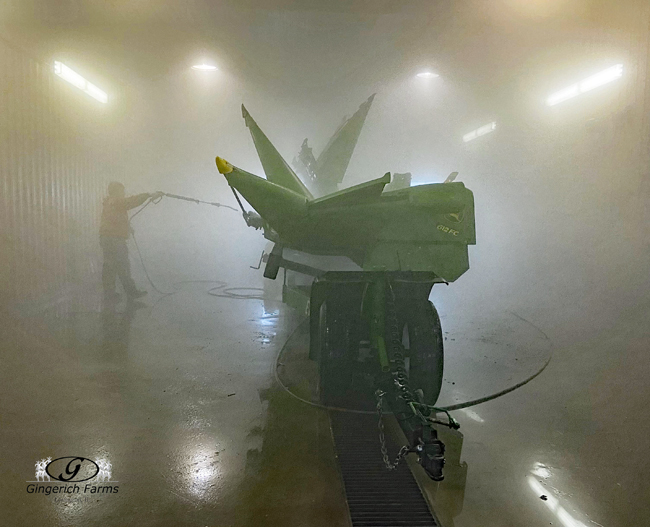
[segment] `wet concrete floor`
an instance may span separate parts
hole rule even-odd
[[[147,308],[104,310],[95,305],[57,319],[5,319],[0,380],[0,473],[3,483],[0,495],[3,525],[230,525],[327,526],[348,525],[343,491],[335,463],[327,414],[290,396],[275,381],[276,357],[301,320],[293,311],[275,300],[208,296],[206,284],[186,284],[175,295],[147,298]],[[647,439],[650,302],[637,301],[617,318],[604,309],[587,322],[577,309],[568,324],[544,310],[512,314],[506,307],[483,304],[461,305],[451,294],[434,292],[447,338],[447,368],[443,396],[449,403],[499,390],[526,377],[543,363],[552,346],[553,360],[540,377],[510,395],[453,414],[461,423],[460,433],[447,432],[448,458],[445,482],[434,484],[413,468],[444,527],[560,525],[566,527],[648,525],[650,443]],[[37,460],[76,455],[111,464],[105,487],[113,487],[111,493],[33,494],[26,490],[34,479]]]
[[[205,285],[198,285],[161,299],[153,308],[83,311],[55,321],[23,320],[5,328],[0,406],[1,428],[2,525],[311,525],[346,525],[346,511],[333,454],[327,414],[302,405],[274,386],[272,371],[278,348],[296,323],[293,314],[276,302],[207,296]],[[79,456],[111,463],[110,493],[85,494],[82,482],[78,494],[28,494],[27,486],[35,480],[35,462],[48,457]]]

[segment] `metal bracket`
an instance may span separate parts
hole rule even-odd
[[[263,261],[267,261],[265,259],[265,253],[263,250],[262,252],[257,266],[248,266],[252,269],[259,270]]]
[[[283,246],[276,243],[268,257],[268,258],[263,275],[265,278],[274,279],[276,278],[283,259],[282,256],[283,250]]]

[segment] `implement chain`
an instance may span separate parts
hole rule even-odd
[[[389,358],[392,366],[391,371],[393,379],[393,383],[400,397],[409,405],[416,402],[414,395],[410,387],[408,375],[406,368],[401,335],[400,335],[396,308],[395,303],[395,295],[391,284],[389,280],[388,285],[389,293],[386,299],[386,323],[389,328]]]
[[[413,416],[419,419],[424,426],[433,430],[435,435],[434,424],[439,424],[454,429],[458,429],[459,425],[448,412],[429,405],[424,404],[418,400],[411,389],[405,363],[404,350],[399,330],[394,291],[390,282],[388,282],[389,292],[386,299],[386,317],[385,321],[389,329],[389,343],[388,347],[391,370],[392,383],[396,391],[397,398],[401,398],[411,411],[411,415],[406,415],[403,411],[401,417],[397,416],[399,421]],[[400,448],[394,463],[390,462],[387,451],[383,421],[383,398],[387,393],[378,389],[375,394],[377,399],[377,406],[379,438],[383,460],[387,469],[394,470],[402,459],[410,452],[418,453],[422,452],[422,444],[413,446],[405,445]],[[445,422],[429,417],[432,411],[444,411],[449,421]]]
[[[393,463],[391,463],[388,453],[383,422],[383,398],[387,393],[377,389],[376,394],[377,400],[378,426],[380,445],[383,461],[388,470],[395,470],[399,464],[411,450],[407,445],[401,447]]]
[[[460,426],[450,414],[447,410],[441,409],[434,406],[424,404],[414,394],[409,384],[409,377],[406,369],[402,339],[400,334],[395,303],[395,296],[391,282],[388,283],[390,293],[386,303],[387,307],[387,322],[390,323],[390,360],[394,367],[392,371],[394,385],[399,395],[411,409],[413,415],[417,416],[425,425],[439,424],[454,429],[460,428]],[[446,422],[434,419],[430,417],[431,412],[441,412],[445,413],[448,421]]]

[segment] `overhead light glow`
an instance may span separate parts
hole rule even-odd
[[[203,63],[201,64],[197,64],[192,66],[192,69],[202,71],[216,71],[218,68],[216,66]]]
[[[411,182],[411,187],[426,185],[428,185],[438,182],[436,181],[417,181],[417,180]]]
[[[102,103],[108,103],[108,97],[107,93],[88,81],[79,74],[61,62],[55,61],[54,64],[54,72],[55,74]]]
[[[85,91],[90,95],[96,99],[103,103],[108,103],[108,95],[96,86],[89,82],[87,82]]]
[[[565,508],[561,506],[559,500],[550,494],[546,494],[550,492],[542,486],[534,477],[528,477],[528,481],[529,485],[538,498],[542,496],[546,497],[544,503],[557,518],[564,527],[587,527],[584,523],[575,519]]]
[[[618,64],[585,79],[580,82],[567,87],[549,96],[546,101],[547,106],[552,106],[603,85],[622,77],[623,71],[623,64]]]
[[[424,71],[416,74],[417,78],[422,78],[429,79],[439,77],[439,75],[435,73],[428,71]]]
[[[465,413],[468,417],[477,422],[482,423],[484,422],[484,420],[481,416],[471,409],[466,408],[460,410]]]
[[[476,138],[489,133],[496,129],[496,122],[492,122],[468,133],[463,136],[463,141],[466,142],[476,139]]]
[[[533,474],[541,478],[547,479],[548,478],[552,476],[551,472],[548,467],[541,463],[537,462],[538,463],[535,463],[533,468],[531,471]]]
[[[574,97],[580,94],[579,85],[575,84],[555,93],[548,97],[547,102],[547,106],[552,106],[566,100]]]

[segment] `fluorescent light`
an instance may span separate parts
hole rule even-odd
[[[216,66],[203,63],[201,64],[197,64],[192,66],[192,69],[202,71],[216,71],[218,68]]]
[[[87,81],[86,90],[84,91],[99,101],[103,103],[108,103],[108,98],[107,94],[97,87],[91,83]]]
[[[476,130],[473,131],[464,135],[463,136],[463,140],[464,142],[468,142],[476,138],[477,136]]]
[[[600,72],[584,80],[580,84],[580,91],[583,93],[622,77],[623,71],[623,64],[618,64]]]
[[[492,122],[479,128],[476,130],[477,136],[481,136],[491,132],[495,130],[496,128],[496,122]]]
[[[464,135],[463,136],[463,141],[466,142],[476,139],[476,138],[489,133],[496,129],[496,122],[492,122],[488,124],[480,127]]]
[[[83,77],[61,62],[55,61],[54,65],[56,74],[68,82],[80,89],[84,90],[86,85],[86,81]]]
[[[585,79],[580,82],[556,92],[548,97],[546,103],[549,107],[603,85],[622,77],[623,71],[623,64],[618,64]]]
[[[547,101],[547,105],[550,106],[554,105],[576,96],[580,94],[579,85],[575,84],[555,93],[548,97]]]
[[[61,62],[55,61],[54,64],[54,72],[55,74],[102,103],[108,103],[108,95],[103,91],[93,84],[89,82],[79,74]]]
[[[428,71],[424,71],[416,74],[417,77],[422,78],[429,79],[439,77],[439,75],[435,73]]]

